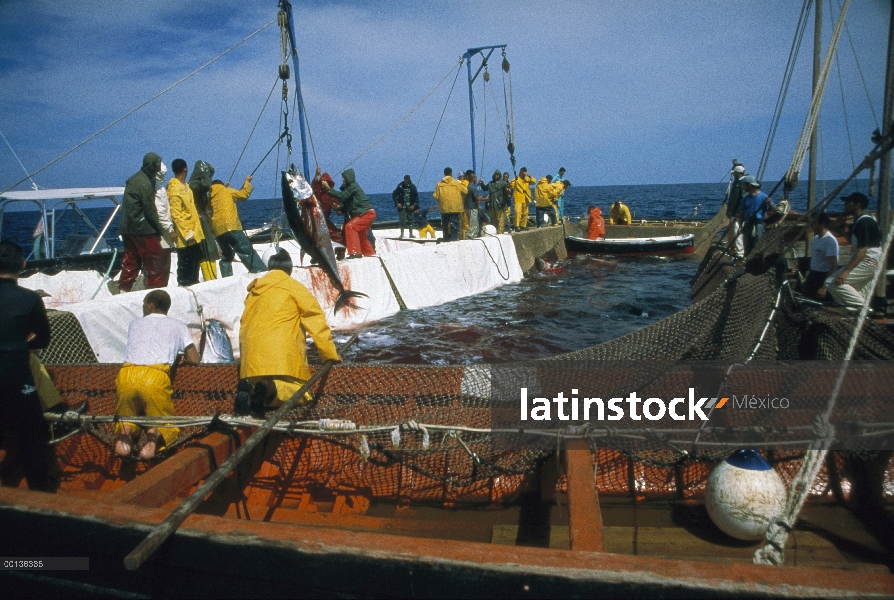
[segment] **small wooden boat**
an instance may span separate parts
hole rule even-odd
[[[582,253],[621,256],[645,256],[683,254],[690,254],[694,252],[694,234],[689,234],[682,235],[644,238],[633,237],[629,238],[615,238],[592,240],[587,238],[572,236],[565,236],[566,247],[569,254],[578,254]]]

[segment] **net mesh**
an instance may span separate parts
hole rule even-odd
[[[692,384],[692,372],[680,371],[680,361],[748,362],[800,359],[842,360],[854,327],[855,319],[800,305],[787,292],[777,260],[783,239],[782,233],[770,230],[747,265],[735,265],[715,247],[709,250],[693,282],[694,305],[648,327],[592,348],[522,364],[447,367],[391,365],[341,365],[332,369],[315,387],[315,402],[296,408],[285,421],[291,429],[279,430],[265,470],[250,484],[285,497],[311,487],[364,490],[378,497],[440,501],[497,501],[523,489],[527,475],[555,456],[564,434],[538,435],[536,430],[492,432],[517,416],[519,383],[538,387],[545,394],[577,387],[595,378],[607,390],[647,390],[659,384],[685,389]],[[586,437],[597,460],[599,493],[691,496],[703,493],[710,463],[749,443],[749,437],[723,437],[723,432],[693,432],[692,423],[682,423],[679,430],[660,431],[644,426],[621,428],[594,427],[566,433]],[[181,368],[174,379],[174,402],[177,415],[210,415],[233,412],[239,369],[232,364]],[[114,413],[116,365],[56,365],[49,368],[66,401],[90,400],[92,415],[110,415]],[[117,463],[107,450],[113,438],[113,423],[86,423],[88,433],[60,443],[59,452],[78,478],[97,470],[114,473]],[[44,357],[49,362],[84,362],[86,339],[72,316],[60,313],[53,315],[53,333],[80,351],[60,352],[51,346]],[[855,359],[894,359],[894,336],[871,321],[863,328]],[[778,384],[819,408],[826,405],[830,382],[809,371]],[[844,397],[887,397],[893,382],[883,377],[858,377],[843,388]],[[739,433],[770,427],[763,416],[737,411],[722,425]],[[791,479],[800,464],[801,452],[775,449],[767,452],[784,479]],[[852,421],[871,422],[894,409],[885,402],[865,405],[860,412],[843,415]],[[208,432],[208,424],[183,428],[178,445]],[[306,424],[324,421],[352,423],[353,430],[336,432]],[[821,474],[813,493],[829,493],[829,478]],[[869,453],[872,448],[859,439],[851,443],[851,451]],[[804,416],[792,413],[789,427]],[[794,431],[776,432],[785,441]],[[501,410],[514,416],[501,422]],[[767,371],[749,376],[767,379]],[[727,439],[728,445],[707,444]],[[747,373],[739,385],[749,384]],[[693,443],[693,435],[706,444]]]

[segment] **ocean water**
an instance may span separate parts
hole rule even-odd
[[[435,307],[401,312],[389,318],[357,328],[359,339],[345,355],[347,361],[428,364],[500,363],[546,357],[595,345],[638,330],[690,305],[689,282],[699,263],[690,256],[658,258],[604,258],[580,257],[561,262],[553,271],[527,276],[522,282]],[[591,203],[605,210],[617,199],[625,200],[636,218],[674,219],[687,217],[698,206],[698,217],[709,218],[720,208],[727,182],[711,184],[686,184],[627,186],[571,187],[566,193],[566,216],[582,216]],[[7,212],[3,218],[1,235],[31,249],[31,234],[38,220],[35,212]],[[278,200],[250,199],[239,206],[244,228],[258,227],[280,213]],[[370,195],[379,222],[398,218],[388,193]],[[59,234],[88,231],[69,214],[59,220]],[[791,195],[794,209],[806,209],[806,186],[802,185]],[[111,212],[105,209],[85,209],[94,222],[102,222]],[[866,192],[866,181],[853,182],[845,193],[856,190]],[[420,192],[422,206],[435,204],[430,192]],[[352,332],[337,332],[336,341],[345,341]],[[827,192],[839,182],[825,182]],[[840,211],[840,203],[835,202],[829,210]],[[112,223],[111,232],[117,232],[117,222]]]

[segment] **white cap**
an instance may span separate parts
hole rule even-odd
[[[744,166],[740,165],[739,165],[735,167],[732,172],[737,173],[745,173],[745,169]]]

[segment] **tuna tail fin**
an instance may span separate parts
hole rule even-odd
[[[360,292],[345,290],[339,294],[334,306],[334,312],[338,312],[343,307],[349,306],[354,307],[352,300],[352,298],[359,297],[368,297],[368,295]]]

